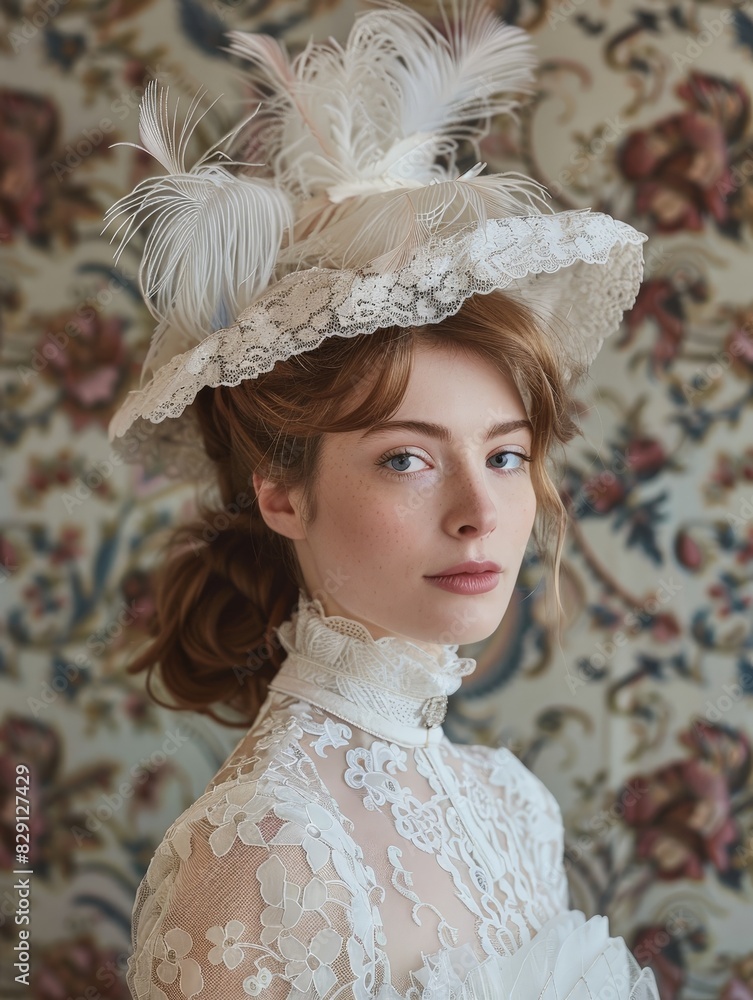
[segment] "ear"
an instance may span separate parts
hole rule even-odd
[[[259,473],[254,473],[252,477],[260,512],[264,521],[268,527],[287,538],[303,540],[306,536],[299,512],[298,496],[291,493],[282,486],[262,477]]]

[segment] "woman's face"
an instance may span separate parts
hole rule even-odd
[[[484,360],[449,347],[431,348],[417,347],[408,390],[401,405],[385,427],[323,435],[316,495],[316,516],[312,524],[302,523],[298,494],[282,492],[257,476],[253,479],[266,524],[293,539],[308,593],[322,601],[326,615],[341,615],[363,623],[375,639],[389,634],[411,639],[430,650],[437,645],[478,642],[494,632],[505,614],[534,521],[536,502],[528,463],[519,456],[531,457],[531,432],[520,396],[512,383]],[[467,560],[495,562],[502,569],[487,592],[453,593],[430,579]],[[427,429],[394,426],[399,421],[425,422],[446,428],[449,440],[442,440]]]

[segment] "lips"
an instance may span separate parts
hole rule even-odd
[[[501,566],[493,561],[475,561],[471,560],[463,563],[452,566],[437,573],[429,575],[432,578],[465,574],[472,575],[491,572],[496,573],[501,572]]]

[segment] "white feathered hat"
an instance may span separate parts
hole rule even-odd
[[[109,424],[110,442],[125,461],[158,462],[171,475],[198,479],[210,472],[189,405],[203,386],[234,385],[271,370],[278,361],[315,348],[330,336],[352,337],[396,324],[403,327],[436,322],[456,312],[470,295],[502,289],[529,305],[557,346],[565,379],[571,381],[584,371],[635,300],[643,272],[642,233],[623,222],[589,209],[557,213],[546,203],[546,188],[517,171],[482,175],[482,162],[459,176],[456,152],[464,139],[476,149],[494,115],[516,112],[521,94],[532,93],[536,60],[529,34],[503,22],[480,0],[450,0],[452,17],[441,7],[444,32],[402,4],[389,0],[358,16],[346,44],[311,42],[292,62],[283,44],[268,36],[231,30],[228,51],[252,61],[252,79],[270,97],[187,170],[184,151],[195,127],[196,97],[177,138],[177,108],[170,123],[166,93],[153,80],[144,91],[139,120],[141,147],[161,162],[168,174],[144,180],[107,210],[105,228],[118,219],[116,262],[138,225],[151,221],[139,273],[141,292],[157,324],[143,368],[140,388],[129,393]],[[266,161],[260,170],[217,149],[252,122],[251,150]]]

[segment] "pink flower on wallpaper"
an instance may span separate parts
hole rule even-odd
[[[680,741],[695,754],[690,760],[677,761],[628,781],[625,787],[625,822],[636,829],[636,855],[653,863],[659,878],[669,880],[688,878],[700,880],[705,877],[705,866],[710,863],[720,875],[731,872],[733,865],[732,854],[742,837],[739,825],[733,814],[731,796],[750,769],[750,749],[746,737],[698,719],[695,725],[681,734]]]
[[[43,177],[57,134],[58,113],[51,101],[33,94],[7,89],[0,89],[0,242],[9,242],[19,229],[28,236],[33,237],[42,232],[46,198]]]
[[[650,626],[650,632],[652,637],[655,641],[660,643],[674,641],[681,633],[682,629],[675,615],[669,612],[663,612],[653,615]]]
[[[682,529],[675,535],[674,548],[675,556],[680,564],[691,571],[699,572],[705,567],[708,555],[707,548],[698,542],[687,529]]]
[[[719,1000],[753,1000],[753,984],[744,982],[734,976],[732,979],[728,981],[720,995]]]
[[[655,369],[665,368],[677,355],[681,347],[685,332],[680,303],[680,291],[669,278],[648,278],[641,284],[634,307],[625,315],[626,333],[618,345],[621,347],[629,346],[634,340],[644,323],[651,322],[657,330],[658,336],[652,348],[651,357]]]
[[[627,466],[641,480],[650,478],[658,473],[664,466],[667,460],[667,455],[661,442],[657,439],[651,437],[643,436],[631,440],[626,448],[625,457]]]
[[[88,936],[81,936],[75,939],[63,939],[45,947],[41,950],[32,981],[33,1000],[65,1000],[69,997],[88,996],[105,996],[110,1000],[129,1000],[130,994],[125,981],[126,953],[101,947]]]
[[[73,245],[79,237],[76,224],[83,218],[100,221],[104,206],[94,198],[92,188],[74,171],[81,162],[94,163],[98,157],[110,158],[109,143],[102,141],[93,145],[83,137],[92,153],[82,159],[71,146],[82,142],[82,134],[63,137],[60,112],[54,100],[21,90],[0,87],[0,242],[9,242],[21,235],[38,247],[48,248],[56,235],[66,246]]]
[[[624,483],[619,477],[609,470],[604,470],[584,482],[582,489],[583,494],[592,510],[599,515],[608,513],[621,504],[627,493],[627,489]]]
[[[753,373],[753,336],[748,326],[737,326],[727,339],[725,346],[727,351],[731,354],[733,361],[733,367],[738,374],[749,376]]]
[[[720,993],[719,1000],[753,1000],[753,950],[735,963],[730,970],[733,974]]]
[[[82,543],[83,530],[76,525],[62,526],[58,541],[49,554],[50,562],[54,565],[59,565],[67,562],[74,561],[84,553],[84,547]]]
[[[658,233],[703,230],[705,217],[710,216],[721,226],[729,221],[731,209],[728,195],[736,186],[729,159],[728,147],[739,135],[748,118],[749,98],[741,85],[695,71],[676,87],[676,94],[687,103],[688,109],[661,119],[652,126],[632,132],[619,150],[618,163],[625,177],[635,183],[635,212],[650,215]]]
[[[710,477],[711,482],[724,490],[732,488],[736,482],[736,464],[730,455],[723,453],[717,454],[716,465],[712,471]]]
[[[3,572],[2,575],[13,572],[19,567],[19,561],[17,549],[6,535],[0,534],[0,568]]]
[[[45,333],[38,347],[38,352],[47,362],[42,369],[43,376],[63,390],[62,407],[68,414],[76,431],[94,422],[106,427],[118,401],[119,390],[130,372],[132,362],[124,336],[124,322],[120,317],[105,315],[89,306],[74,313],[55,316],[47,320]]]

